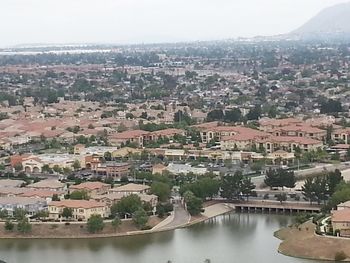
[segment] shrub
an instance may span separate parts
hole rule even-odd
[[[22,233],[24,234],[27,233],[31,232],[32,228],[32,227],[30,223],[27,218],[23,218],[22,220],[18,222],[17,226],[17,230]]]
[[[5,230],[10,231],[12,231],[14,228],[14,224],[9,220],[6,221],[4,226]]]
[[[337,253],[336,251],[335,258],[334,256],[335,261],[342,261],[346,259],[347,257],[347,256],[344,251],[338,251]]]

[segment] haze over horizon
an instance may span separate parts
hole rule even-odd
[[[2,0],[0,23],[4,25],[0,29],[1,38],[0,43],[1,47],[23,44],[38,43],[50,44],[55,43],[114,43],[118,44],[207,40],[223,39],[239,37],[267,36],[288,33],[298,28],[323,9],[330,6],[349,1],[341,0],[221,0],[212,1],[208,0],[179,0],[175,1],[157,0],[99,0],[55,0]]]

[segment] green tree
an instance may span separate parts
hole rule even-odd
[[[100,216],[102,215],[94,214],[92,215],[91,215],[87,222],[87,228],[90,233],[95,233],[99,232],[103,230],[104,226],[103,218]]]
[[[26,218],[27,211],[21,208],[15,208],[13,212],[13,214],[14,218],[18,221],[22,220]]]
[[[6,209],[2,209],[1,211],[0,209],[0,218],[2,219],[6,219],[8,216],[8,211]]]
[[[60,201],[60,199],[57,194],[53,194],[52,199],[52,201]]]
[[[276,196],[277,201],[279,201],[282,205],[283,202],[287,200],[287,195],[285,193],[281,193]]]
[[[202,210],[203,204],[202,199],[195,196],[191,191],[186,191],[188,192],[185,192],[183,196],[184,196],[185,204],[186,202],[187,211],[193,216],[200,214]]]
[[[145,227],[147,223],[149,218],[146,212],[143,208],[138,208],[132,215],[133,222],[134,222],[136,226],[140,228],[144,228]]]
[[[65,207],[64,207],[62,211],[62,212],[61,216],[67,219],[71,218],[73,215],[73,210],[71,208]]]
[[[121,224],[121,219],[119,217],[115,217],[112,221],[111,224],[115,232],[117,229]]]
[[[243,179],[243,175],[242,172],[238,171],[232,176],[233,175],[227,175],[222,178],[221,195],[224,198],[231,200],[239,198],[242,189],[241,187]]]
[[[89,200],[89,196],[87,191],[85,190],[76,190],[78,191],[73,191],[70,195],[70,199],[75,200]]]
[[[153,182],[151,186],[151,192],[156,195],[157,195],[160,201],[163,202],[167,201],[170,195],[171,191],[170,187],[168,184],[161,182]]]
[[[244,177],[241,184],[241,191],[242,195],[243,195],[247,198],[247,202],[249,200],[249,196],[252,196],[255,192],[253,191],[256,187],[254,183],[251,182],[251,178],[249,177]]]
[[[142,202],[139,196],[134,194],[124,197],[122,197],[120,201],[112,206],[111,209],[111,214],[114,218],[115,217],[119,215],[121,218],[126,216],[130,216],[136,211],[140,208],[142,208]]]
[[[112,159],[112,154],[111,153],[107,151],[107,152],[104,153],[104,159],[107,161],[111,161]]]
[[[315,201],[316,196],[315,195],[315,189],[313,181],[313,178],[307,178],[305,181],[304,185],[302,187],[302,194],[304,195],[305,199],[309,200],[309,201],[311,205],[314,199]]]
[[[20,233],[25,234],[31,232],[32,228],[32,227],[28,219],[29,218],[24,218],[20,220],[17,225],[17,229]]]
[[[215,121],[220,121],[224,120],[224,115],[223,111],[219,109],[217,109],[210,111],[207,115],[207,120],[208,122]]]
[[[331,172],[327,175],[328,189],[328,194],[331,195],[334,193],[337,186],[338,185],[343,181],[343,177],[339,169],[337,169],[333,172]]]
[[[77,170],[81,168],[80,162],[77,160],[75,160],[72,166],[74,170]]]
[[[13,231],[14,227],[14,225],[10,220],[6,220],[4,227],[6,231]]]

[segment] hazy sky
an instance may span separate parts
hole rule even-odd
[[[0,46],[31,43],[137,43],[220,39],[241,36],[269,35],[286,33],[297,28],[325,7],[347,1],[343,0],[0,0]]]

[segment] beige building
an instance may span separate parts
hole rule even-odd
[[[75,191],[86,191],[89,195],[90,197],[107,193],[111,187],[111,185],[100,182],[86,182],[76,185],[71,185],[69,188],[71,193]]]
[[[146,185],[130,183],[125,185],[113,188],[109,190],[109,193],[121,193],[125,196],[132,194],[148,194],[146,193],[150,190],[150,186]]]
[[[27,188],[46,190],[56,191],[60,191],[65,192],[66,188],[66,186],[65,184],[60,182],[60,181],[50,179],[46,179],[46,180],[39,181],[39,182],[28,185]]]
[[[109,208],[107,207],[105,203],[92,200],[65,200],[61,201],[53,201],[48,204],[49,219],[58,219],[62,217],[62,213],[64,208],[68,208],[72,209],[72,214],[73,214],[72,218],[76,220],[81,220],[85,221],[89,219],[91,215],[98,214],[96,215],[101,215],[102,218],[105,218],[109,216],[110,212]]]

